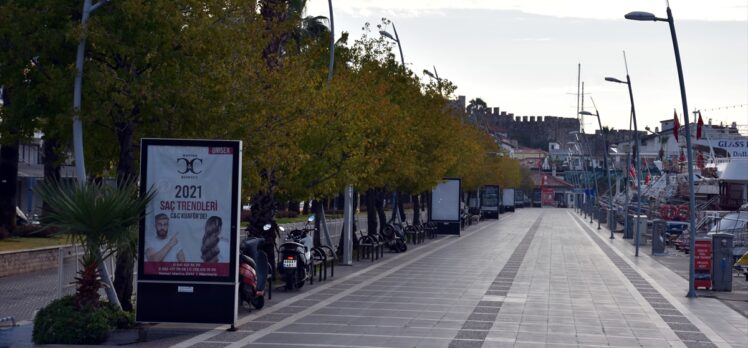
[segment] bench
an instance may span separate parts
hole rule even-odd
[[[416,227],[411,225],[409,225],[406,223],[404,227],[404,231],[406,238],[406,242],[409,241],[413,244],[417,244],[419,242],[418,237],[418,232]]]
[[[360,261],[362,255],[364,259],[370,258],[372,263],[376,259],[383,257],[384,247],[384,243],[379,235],[374,235],[366,234],[362,231],[357,231],[356,236],[358,243],[358,248],[356,261]]]
[[[425,235],[427,238],[432,239],[436,238],[436,233],[437,227],[435,223],[431,222],[426,222],[428,223],[423,224]]]
[[[312,273],[310,279],[310,284],[313,284],[315,275],[319,276],[318,281],[326,280],[328,267],[329,265],[331,277],[334,277],[334,263],[335,257],[334,250],[328,246],[323,246],[312,248]]]
[[[469,216],[470,223],[469,224],[471,225],[480,222],[480,214],[473,214]]]

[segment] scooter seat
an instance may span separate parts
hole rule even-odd
[[[250,265],[252,268],[256,270],[257,267],[255,261],[250,257],[246,255],[242,254],[241,255],[241,260],[246,263]]]

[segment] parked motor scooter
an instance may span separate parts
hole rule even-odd
[[[313,247],[313,240],[312,233],[315,227],[311,225],[315,220],[315,216],[311,215],[307,220],[306,224],[300,229],[296,229],[289,232],[285,242],[279,246],[279,260],[277,269],[285,283],[285,290],[300,289],[311,275],[312,259],[311,251]]]
[[[246,302],[256,309],[260,309],[264,306],[265,298],[265,291],[267,287],[268,299],[272,297],[272,289],[268,284],[269,272],[271,268],[266,253],[260,249],[265,242],[264,238],[258,237],[250,237],[241,242],[240,248],[240,266],[239,271],[240,275],[239,290],[239,306]],[[263,227],[267,230],[270,225]]]
[[[393,252],[405,252],[407,249],[407,243],[405,243],[405,234],[404,229],[401,223],[390,220],[384,227],[382,231],[382,235],[385,241],[385,245]]]

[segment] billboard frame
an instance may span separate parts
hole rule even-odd
[[[462,188],[461,179],[448,177],[449,178],[443,178],[439,184],[432,188],[431,193],[429,216],[429,221],[436,223],[437,227],[437,233],[442,234],[449,234],[460,235],[461,231],[461,211],[460,207]],[[449,182],[456,182],[458,187],[457,198],[457,203],[456,207],[457,211],[457,219],[434,219],[433,216],[436,200],[434,196],[434,191],[441,185],[448,183]]]
[[[237,320],[238,296],[238,284],[239,232],[240,224],[239,220],[242,146],[242,141],[226,140],[173,139],[142,138],[141,142],[140,155],[140,194],[143,195],[158,181],[158,177],[148,178],[149,149],[153,147],[188,148],[207,148],[209,153],[215,149],[231,150],[231,153],[221,153],[220,155],[231,155],[230,186],[226,185],[230,193],[230,212],[226,213],[226,208],[218,210],[229,216],[228,230],[230,238],[228,247],[229,253],[228,274],[224,276],[153,275],[145,273],[145,246],[147,217],[152,217],[153,212],[144,211],[139,223],[138,257],[137,266],[138,274],[137,279],[136,322],[147,322],[199,323],[208,324],[235,324]],[[198,179],[205,183],[217,179],[216,176]],[[227,179],[222,176],[220,180]]]

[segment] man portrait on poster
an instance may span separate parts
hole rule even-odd
[[[185,262],[185,258],[184,251],[178,239],[178,233],[174,233],[169,239],[169,217],[162,213],[155,216],[155,235],[148,236],[145,241],[145,251],[146,261],[151,262]]]

